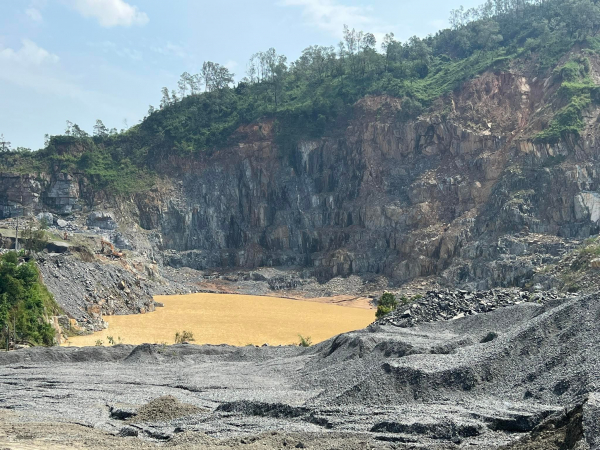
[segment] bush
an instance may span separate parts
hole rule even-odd
[[[397,308],[398,302],[395,297],[392,293],[386,292],[381,297],[378,302],[378,306],[376,316],[378,319],[388,314]],[[403,296],[402,299],[403,300],[407,297]]]
[[[310,347],[312,344],[312,340],[310,336],[306,337],[303,336],[299,334],[299,336],[298,334],[300,340],[299,342],[299,346],[304,347]]]
[[[383,305],[378,305],[376,313],[376,318],[378,319],[388,314],[393,311],[393,309],[389,307],[381,306]]]
[[[180,332],[176,332],[175,337],[175,343],[177,344],[181,344],[185,342],[190,342],[195,341],[194,337],[193,332],[183,330],[185,331]]]

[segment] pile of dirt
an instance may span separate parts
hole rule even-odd
[[[169,422],[175,419],[192,415],[202,412],[202,409],[193,405],[180,402],[177,398],[167,395],[154,399],[137,409],[136,414],[127,420],[136,423],[148,423]]]

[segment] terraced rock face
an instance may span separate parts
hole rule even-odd
[[[0,217],[49,210],[62,214],[83,211],[82,223],[119,236],[118,246],[143,253],[172,266],[200,269],[274,267],[299,267],[322,280],[353,274],[381,273],[397,283],[435,274],[443,283],[475,289],[526,284],[538,265],[555,262],[579,240],[599,232],[600,201],[596,191],[600,183],[597,109],[587,111],[584,137],[551,145],[534,143],[533,137],[550,118],[559,81],[529,77],[516,72],[486,73],[437,103],[430,113],[414,121],[398,120],[402,101],[389,97],[365,97],[355,105],[353,116],[343,128],[329,131],[332,137],[303,142],[286,154],[278,145],[271,121],[239,127],[228,147],[190,161],[173,158],[157,165],[156,170],[165,177],[154,189],[129,197],[113,197],[92,189],[88,181],[76,174],[18,175],[0,173]],[[594,78],[597,65],[595,59],[591,64]]]
[[[147,344],[136,347],[120,345],[110,348],[40,348],[0,354],[0,377],[4,408],[14,409],[15,421],[41,422],[61,420],[91,426],[117,436],[137,436],[176,442],[183,434],[191,441],[208,433],[220,438],[251,439],[252,434],[274,431],[287,435],[309,433],[332,437],[340,433],[356,444],[357,440],[382,448],[452,448],[459,444],[469,448],[568,449],[597,448],[598,439],[598,416],[600,321],[600,295],[550,300],[544,304],[526,302],[455,320],[417,324],[408,328],[376,324],[367,329],[342,335],[307,349],[292,347],[164,346]]]

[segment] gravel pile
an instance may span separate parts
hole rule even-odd
[[[443,292],[440,300],[474,308],[481,301],[496,309],[459,318],[403,327],[383,323],[336,337],[309,348],[292,347],[245,347],[178,345],[168,347],[119,345],[109,348],[36,348],[0,354],[1,407],[14,412],[22,422],[62,421],[81,424],[122,436],[176,442],[179,436],[211,435],[218,439],[245,438],[247,442],[260,433],[311,433],[320,437],[343,433],[353,438],[352,445],[314,448],[374,448],[376,442],[390,444],[389,448],[426,448],[431,449],[470,448],[493,449],[503,446],[518,449],[571,450],[598,447],[600,375],[600,294],[563,299],[552,293],[529,294],[508,290],[483,293]],[[434,292],[425,297],[435,309]],[[305,440],[296,438],[285,441],[294,446]],[[148,405],[132,409],[130,405]]]
[[[472,292],[464,290],[453,290],[429,291],[422,297],[405,304],[400,303],[396,310],[375,322],[380,325],[392,325],[400,327],[412,327],[418,324],[446,320],[453,320],[465,317],[493,311],[499,308],[516,305],[526,302],[530,302],[542,304],[551,301],[568,298],[563,294],[544,292],[533,293],[516,289],[497,289],[488,291]]]
[[[133,422],[168,422],[174,419],[192,415],[202,411],[202,409],[192,405],[183,403],[173,396],[167,395],[154,399],[137,409],[136,413],[130,420]]]

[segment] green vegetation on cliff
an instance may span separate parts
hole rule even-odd
[[[145,190],[153,183],[153,171],[168,169],[169,157],[185,158],[211,152],[230,143],[234,132],[239,126],[259,120],[274,120],[278,144],[285,155],[301,140],[333,134],[352,116],[354,103],[366,95],[386,94],[403,99],[398,121],[414,118],[431,106],[435,100],[486,70],[520,66],[530,73],[548,76],[552,68],[573,48],[594,52],[600,51],[600,40],[596,37],[600,27],[600,0],[489,0],[480,7],[467,10],[461,8],[452,12],[451,27],[423,39],[416,37],[400,43],[389,33],[378,46],[373,34],[344,28],[344,38],[336,48],[316,45],[306,48],[297,60],[290,63],[273,48],[253,55],[248,65],[247,76],[232,88],[232,74],[220,64],[206,62],[198,74],[183,73],[175,91],[163,87],[160,108],[151,107],[141,123],[120,133],[108,129],[98,120],[92,137],[71,122],[64,136],[49,137],[47,148],[39,152],[13,155],[0,160],[4,170],[58,170],[84,173],[96,188],[119,194]],[[563,83],[559,93],[564,105],[545,130],[536,137],[539,142],[555,142],[569,134],[578,133],[583,125],[582,113],[597,97],[597,87],[591,80],[583,60],[572,60],[554,74]]]
[[[39,272],[34,261],[21,262],[16,252],[9,252],[0,257],[0,334],[3,340],[0,344],[0,348],[5,346],[7,337],[12,341],[16,336],[16,342],[28,342],[35,345],[53,345],[55,332],[53,327],[48,323],[48,316],[59,314],[59,308],[51,295],[41,281]]]

